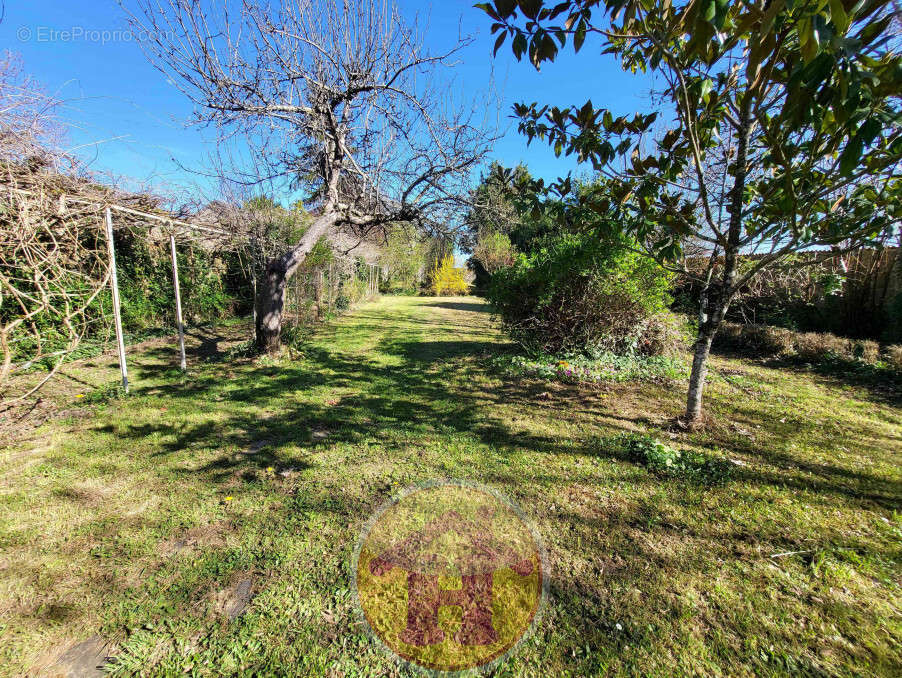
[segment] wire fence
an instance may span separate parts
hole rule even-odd
[[[289,283],[286,296],[285,319],[289,324],[313,326],[333,314],[347,310],[357,301],[375,296],[378,292],[381,271],[380,266],[349,257],[335,256],[328,264],[300,269]]]
[[[215,278],[226,256],[239,274],[237,306],[248,313],[255,308],[256,283],[266,252],[283,251],[291,245],[270,240],[261,248],[261,238],[248,236],[247,230],[231,223],[220,227],[194,223],[133,206],[69,196],[62,192],[0,186],[0,359],[0,409],[32,399],[56,375],[62,365],[78,359],[116,351],[123,389],[128,390],[128,345],[152,336],[173,336],[173,358],[186,370],[185,326],[200,315],[192,306],[193,297],[182,293],[187,282],[189,293],[196,281],[186,279],[202,275]],[[287,287],[284,319],[287,324],[313,326],[378,293],[380,268],[361,259],[332,252],[323,261],[300,268]],[[153,247],[153,267],[170,266],[168,283],[162,283],[159,275],[129,299],[121,299],[116,260],[117,246],[140,241]],[[135,331],[128,326],[130,304],[145,304],[152,300],[170,311],[155,318],[155,326]],[[179,271],[188,256],[201,256],[208,266]],[[247,342],[253,340],[254,322],[246,325]]]

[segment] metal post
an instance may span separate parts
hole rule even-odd
[[[178,274],[176,246],[174,234],[170,234],[170,248],[174,291],[180,355],[180,366],[182,371],[186,371],[186,357],[184,337],[184,327],[180,294],[180,288]]]
[[[252,314],[253,318],[252,335],[255,340],[256,338],[257,312],[257,288],[256,267],[252,265],[252,286],[253,300],[252,307],[253,311]]]
[[[129,388],[124,341],[121,320],[120,300],[117,275],[111,211],[107,206],[105,213],[106,224],[111,272],[111,281],[113,308],[122,384],[125,392],[129,393]]]

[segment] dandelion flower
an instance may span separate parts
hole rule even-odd
[[[233,500],[233,496],[226,496],[224,499],[224,501],[231,501]]]
[[[78,394],[74,397],[79,398],[83,398],[86,396],[83,394]]]

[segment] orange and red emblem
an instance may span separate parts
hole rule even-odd
[[[385,646],[400,657],[424,668],[441,671],[457,671],[486,665],[508,653],[533,626],[541,609],[547,584],[543,552],[539,539],[517,508],[492,490],[463,482],[451,481],[410,488],[377,512],[364,529],[356,552],[353,569],[358,603],[372,632]]]

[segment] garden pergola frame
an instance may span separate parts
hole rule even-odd
[[[203,237],[225,240],[233,251],[248,245],[253,239],[248,236],[159,214],[111,203],[105,203],[61,195],[59,199],[60,208],[64,210],[67,203],[96,208],[102,216],[109,268],[109,279],[118,359],[122,389],[129,393],[128,369],[125,337],[122,325],[122,310],[116,264],[115,231],[114,212],[144,220],[159,223],[167,237],[174,297],[174,307],[173,312],[176,325],[180,368],[183,372],[187,370],[185,339],[185,329],[178,269],[176,238],[199,239]],[[367,262],[367,296],[378,294],[380,275],[379,265]],[[333,253],[333,259],[343,262],[356,279],[357,260],[349,256]],[[328,303],[330,310],[335,305],[334,264],[330,263],[330,284]],[[37,192],[10,186],[2,188],[21,194],[36,196]],[[319,269],[320,289],[322,289],[323,271]],[[35,361],[28,361],[14,369],[26,367]],[[252,274],[253,288],[256,294],[256,276]],[[256,320],[256,304],[254,304],[254,316]],[[299,289],[295,292],[300,297]]]

